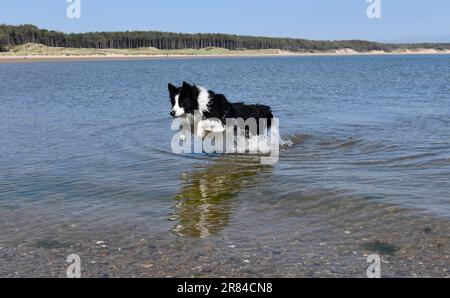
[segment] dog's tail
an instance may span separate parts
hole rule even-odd
[[[254,105],[256,112],[257,110],[258,118],[263,118],[267,119],[268,123],[268,127],[270,127],[272,118],[273,120],[273,114],[271,109],[269,106],[257,104],[258,105]]]
[[[258,104],[254,105],[251,105],[255,112],[257,116],[257,118],[262,119],[266,119],[267,123],[267,129],[269,129],[271,128],[272,120],[274,117],[271,109],[269,106]]]

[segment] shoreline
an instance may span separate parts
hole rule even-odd
[[[6,55],[0,55],[0,64],[5,63],[49,62],[80,61],[110,61],[133,60],[186,59],[223,58],[257,57],[287,57],[342,56],[367,56],[390,55],[398,56],[407,55],[449,55],[450,51],[427,50],[386,52],[382,51],[358,52],[342,50],[343,51],[329,52],[297,53],[291,52],[269,53],[247,53],[217,54],[160,54],[146,55],[132,54],[128,55],[124,54],[112,54],[102,55],[98,54],[88,55]]]

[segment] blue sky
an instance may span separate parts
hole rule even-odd
[[[381,19],[369,19],[366,14],[367,4],[366,0],[189,0],[166,0],[162,1],[146,0],[81,0],[81,19],[68,19],[66,15],[67,0],[2,0],[0,4],[0,23],[13,24],[31,23],[45,28],[69,32],[132,30],[155,30],[179,32],[206,32],[244,34],[267,36],[290,37],[299,37],[313,39],[363,39],[385,41],[450,41],[450,0],[381,0]]]

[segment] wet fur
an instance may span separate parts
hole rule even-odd
[[[184,82],[182,87],[176,87],[170,83],[168,86],[172,107],[171,116],[176,117],[180,117],[193,118],[194,112],[199,111],[206,120],[214,118],[221,120],[222,127],[226,124],[227,118],[237,119],[239,118],[246,120],[253,117],[257,122],[258,130],[257,134],[261,134],[266,129],[270,128],[273,115],[270,107],[268,106],[257,104],[232,103],[227,100],[225,96],[221,94],[217,94],[213,91]],[[268,122],[264,127],[260,127],[259,119],[264,119]]]

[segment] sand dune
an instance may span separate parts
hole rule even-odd
[[[161,50],[154,48],[116,49],[95,49],[49,47],[38,44],[25,44],[14,48],[7,52],[0,53],[0,63],[5,63],[10,62],[15,63],[19,62],[52,61],[89,60],[122,60],[133,59],[137,60],[144,59],[181,58],[197,57],[201,58],[255,56],[315,56],[348,55],[380,55],[429,54],[450,54],[449,50],[428,49],[406,50],[398,50],[391,52],[380,51],[358,52],[352,49],[342,49],[323,52],[319,51],[309,52],[292,52],[284,50],[273,49],[261,50],[231,50],[220,48],[190,49],[170,50]]]

